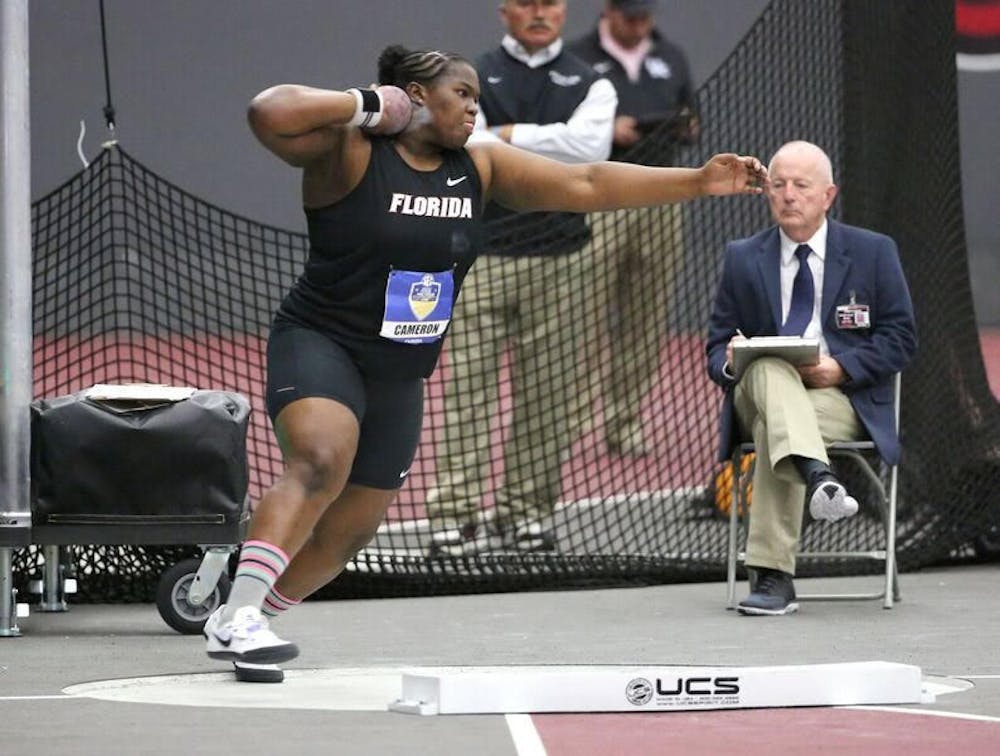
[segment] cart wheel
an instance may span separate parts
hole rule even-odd
[[[981,558],[995,558],[1000,557],[1000,522],[996,522],[987,527],[986,531],[978,536],[974,541],[974,549],[977,556]]]
[[[158,611],[167,625],[183,634],[197,635],[201,633],[205,623],[212,612],[225,602],[230,590],[230,581],[228,575],[224,573],[220,574],[216,587],[201,605],[192,605],[188,600],[190,589],[201,563],[200,559],[187,559],[176,564],[163,572],[159,581],[156,594],[156,603]]]

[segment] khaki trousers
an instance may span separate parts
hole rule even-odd
[[[606,280],[592,242],[578,252],[558,257],[480,257],[466,278],[449,333],[447,357],[452,376],[445,390],[445,418],[437,456],[437,484],[428,494],[426,507],[433,528],[452,527],[478,520],[488,486],[491,422],[497,413],[498,390],[509,391],[512,416],[503,453],[504,480],[496,492],[496,518],[501,526],[549,515],[561,492],[561,462],[580,432],[570,421],[581,413],[578,404],[592,401],[600,389],[600,371],[596,369],[602,320],[606,317]],[[499,387],[501,360],[509,346],[511,353],[511,384]]]
[[[753,479],[753,493],[750,512],[746,565],[771,568],[794,575],[805,500],[806,486],[789,456],[797,455],[829,462],[825,447],[829,442],[865,439],[865,432],[846,395],[838,388],[806,389],[793,365],[777,358],[762,358],[752,362],[735,388],[734,405],[742,430],[751,436],[756,448],[757,457]]]
[[[610,347],[603,392],[606,435],[617,442],[619,433],[627,433],[628,426],[638,423],[642,401],[657,379],[661,360],[669,304],[674,282],[683,263],[683,205],[673,204],[654,208],[625,209],[591,216],[595,245],[604,257],[610,276],[610,316],[607,322]],[[582,423],[590,426],[588,405]]]

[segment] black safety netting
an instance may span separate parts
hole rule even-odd
[[[484,360],[462,384],[450,384],[450,348],[427,386],[423,439],[405,487],[374,540],[319,597],[402,595],[718,579],[724,575],[728,526],[716,503],[718,391],[704,374],[704,332],[726,241],[751,234],[770,222],[765,200],[747,196],[693,201],[680,208],[628,211],[591,218],[608,258],[564,290],[578,299],[580,314],[599,306],[603,325],[546,370],[579,373],[582,383],[545,408],[545,417],[572,412],[569,435],[551,437],[560,423],[517,414],[518,396],[533,380],[540,391],[562,375],[520,370],[504,352],[497,366]],[[977,335],[965,248],[959,165],[952,0],[871,3],[863,0],[775,0],[698,95],[702,134],[696,145],[677,145],[666,127],[649,135],[628,157],[636,162],[695,166],[721,150],[769,156],[786,140],[805,138],[828,150],[841,191],[832,216],[894,236],[914,298],[920,338],[919,354],[903,379],[902,419],[905,454],[900,471],[898,559],[901,570],[993,551],[1000,515],[1000,412],[988,386]],[[158,177],[119,146],[110,146],[92,165],[34,204],[34,396],[62,396],[98,383],[152,382],[241,392],[253,403],[248,439],[252,500],[278,476],[282,463],[263,404],[265,342],[272,313],[303,264],[309,247],[304,234],[268,227],[218,208]],[[487,526],[510,477],[554,505],[541,524],[555,536],[555,550],[528,554],[501,546],[461,557],[432,552],[426,506],[446,435],[484,470],[476,484],[476,516]],[[613,272],[638,264],[644,295],[664,302],[663,322],[644,322],[633,348],[636,360],[653,365],[638,397],[643,434],[639,449],[615,448],[604,420],[614,351],[624,339],[629,290],[617,290]],[[163,566],[198,550],[150,543],[118,546],[78,544],[71,549],[82,601],[150,600]],[[881,526],[875,505],[863,500],[861,516],[845,524],[804,523],[803,546],[812,550],[880,549]],[[487,422],[444,424],[445,392],[466,392]],[[645,252],[664,255],[659,265],[616,258],[620,240],[633,233],[645,239]],[[798,567],[802,576],[882,569],[876,565],[804,561]],[[36,545],[14,555],[19,580],[37,571],[42,555]],[[533,441],[515,455],[509,451],[515,417]],[[557,470],[556,482],[523,480],[529,471]],[[580,372],[569,360],[598,366]]]

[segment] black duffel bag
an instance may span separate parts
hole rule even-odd
[[[165,400],[147,396],[140,399],[115,397],[114,391],[99,393],[90,390],[71,395],[34,401],[31,406],[31,431],[32,519],[35,526],[81,525],[152,526],[188,525],[209,526],[239,522],[247,510],[248,469],[246,439],[250,410],[249,401],[239,393],[188,389],[186,398]]]

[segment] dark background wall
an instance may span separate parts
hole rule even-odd
[[[298,174],[262,149],[251,136],[243,120],[247,102],[258,91],[271,84],[289,82],[338,87],[370,83],[379,51],[387,44],[398,42],[410,47],[447,49],[472,57],[498,42],[501,30],[494,0],[265,0],[105,0],[112,101],[118,118],[114,136],[131,155],[170,181],[219,206],[272,225],[297,230],[305,228],[298,200]],[[92,159],[110,136],[101,111],[106,102],[98,0],[30,0],[31,37],[32,197],[46,194],[83,167],[76,151],[81,119],[86,123],[83,152]],[[978,318],[982,324],[1000,325],[1000,224],[996,223],[1000,153],[995,146],[1000,113],[1000,72],[959,74],[964,191],[970,259]],[[769,0],[661,0],[657,16],[661,29],[687,49],[697,84],[708,79],[762,12]],[[598,15],[603,0],[570,0],[567,37],[586,32]]]
[[[972,290],[978,321],[981,325],[1000,326],[1000,180],[1000,69],[988,72],[958,71],[958,82],[963,199]]]

